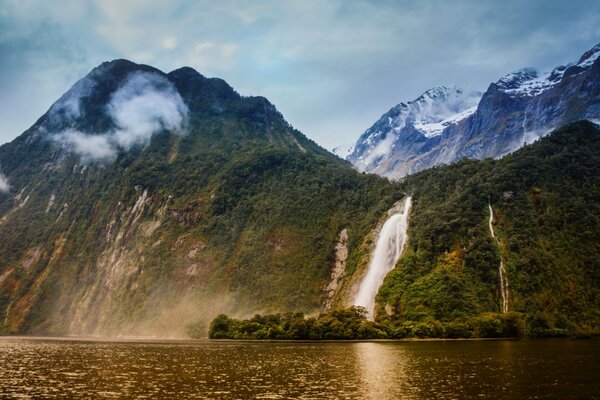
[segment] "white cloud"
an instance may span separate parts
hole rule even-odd
[[[130,75],[125,82],[112,96],[106,108],[107,113],[111,118],[116,128],[108,132],[99,134],[90,134],[71,129],[59,133],[52,136],[53,140],[79,155],[83,163],[97,162],[111,162],[115,160],[120,150],[128,151],[135,146],[147,144],[151,140],[152,136],[164,130],[170,131],[180,134],[184,134],[187,126],[188,109],[183,100],[171,82],[156,73],[137,72]]]
[[[134,73],[128,80],[113,96],[107,108],[109,114],[118,128],[113,134],[115,143],[127,150],[136,145],[147,143],[153,135],[163,129],[171,131],[183,131],[187,123],[187,117],[188,109],[173,85],[166,79],[156,74],[144,73]]]
[[[95,161],[113,162],[117,155],[117,148],[112,142],[112,136],[107,134],[102,134],[92,135],[73,130],[69,130],[53,136],[54,140],[66,146],[80,156],[81,160],[84,164]]]
[[[5,193],[9,191],[10,190],[10,186],[8,182],[8,180],[4,174],[0,173],[0,192],[4,192]]]
[[[83,72],[109,59],[124,58],[149,64],[167,72],[186,65],[197,69],[203,75],[223,78],[244,95],[263,95],[271,100],[292,124],[323,145],[331,147],[357,136],[392,105],[415,97],[433,86],[457,84],[468,89],[485,90],[489,83],[515,69],[530,65],[542,71],[576,59],[600,38],[600,11],[592,0],[573,2],[546,0],[492,2],[427,0],[423,1],[263,0],[259,2],[231,0],[214,1],[106,0],[40,2],[35,0],[0,0],[0,62],[0,135],[0,140],[12,139],[32,123]]]

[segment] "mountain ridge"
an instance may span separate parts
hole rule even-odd
[[[385,126],[385,117],[404,103],[394,107],[383,116],[357,140],[352,154],[346,158],[360,170],[379,174],[394,179],[399,179],[409,174],[437,165],[448,164],[466,157],[478,159],[503,156],[565,124],[581,119],[597,120],[600,116],[600,61],[600,43],[584,53],[577,63],[560,66],[545,74],[539,74],[534,68],[524,68],[509,74],[490,84],[473,111],[448,123],[439,134],[432,137],[417,124],[405,126]]]

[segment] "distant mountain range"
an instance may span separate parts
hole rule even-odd
[[[360,171],[369,172],[395,179],[438,165],[454,163],[464,157],[479,159],[502,156],[538,139],[558,127],[571,122],[584,119],[596,121],[600,119],[600,43],[583,54],[576,63],[560,66],[542,75],[532,68],[525,68],[507,75],[489,86],[485,93],[464,93],[460,88],[443,86],[428,90],[416,100],[396,105],[363,133],[347,155],[342,151],[336,153],[346,158]]]

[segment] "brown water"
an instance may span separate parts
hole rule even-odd
[[[120,342],[10,338],[0,338],[0,398],[161,398],[286,399],[290,398],[315,399],[600,399],[600,342],[596,340],[580,341],[565,340],[468,342],[284,343],[252,342],[162,342],[132,341]]]

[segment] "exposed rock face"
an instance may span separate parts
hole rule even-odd
[[[331,273],[330,279],[325,291],[326,296],[324,306],[324,310],[327,311],[332,308],[335,296],[339,292],[346,270],[346,264],[348,257],[348,232],[346,227],[340,233],[338,242],[335,248],[335,261]]]
[[[361,171],[372,172],[394,179],[437,165],[453,163],[464,157],[480,159],[490,157],[500,157],[538,139],[558,127],[577,120],[586,119],[596,122],[600,120],[600,44],[583,54],[576,64],[560,66],[545,74],[540,74],[532,68],[525,68],[510,74],[491,84],[475,107],[466,107],[468,102],[459,103],[459,107],[452,109],[455,113],[451,115],[445,113],[444,105],[455,96],[445,88],[442,96],[432,97],[429,91],[413,102],[395,106],[361,136],[355,146],[353,153],[347,158]],[[433,98],[432,103],[444,111],[425,112],[415,105],[423,96]],[[418,122],[428,116],[430,121],[445,119],[440,129],[432,129],[432,122],[428,125]]]

